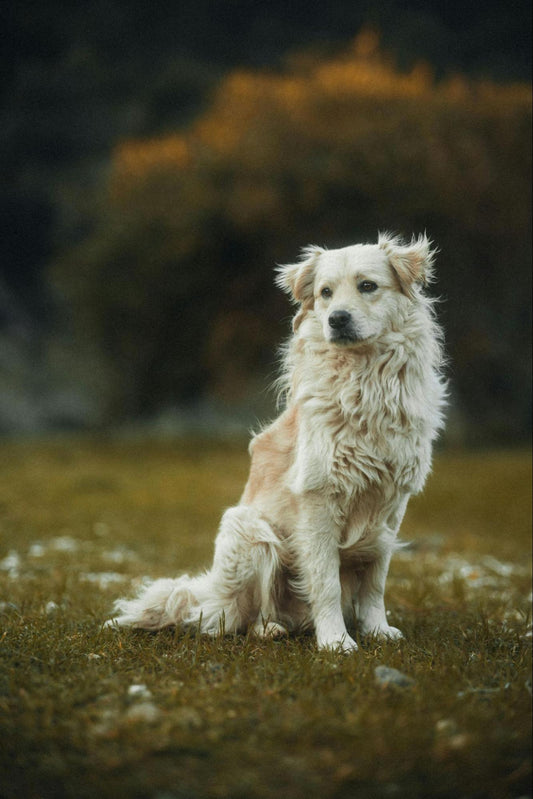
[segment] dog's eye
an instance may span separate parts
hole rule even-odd
[[[325,299],[329,299],[332,295],[332,290],[328,287],[324,287],[321,291],[321,296]]]
[[[378,287],[376,283],[368,280],[363,280],[358,285],[358,289],[360,293],[371,293],[375,291]]]

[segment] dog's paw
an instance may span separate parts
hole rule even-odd
[[[333,636],[330,638],[323,638],[318,640],[318,645],[319,649],[324,649],[347,653],[359,650],[357,644],[348,634],[344,634],[341,636]]]
[[[380,639],[393,641],[402,639],[404,637],[402,632],[398,628],[388,625],[380,625],[380,626],[365,630],[363,634],[372,636]]]
[[[254,626],[254,631],[257,636],[264,638],[280,638],[287,635],[288,633],[286,628],[277,622],[269,622],[263,623],[263,621],[258,621]]]

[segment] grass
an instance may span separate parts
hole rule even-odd
[[[238,499],[248,469],[245,446],[192,443],[132,443],[78,439],[43,443],[4,443],[0,457],[0,797],[35,799],[77,797],[160,799],[249,798],[470,797],[502,799],[530,796],[530,486],[530,453],[439,454],[426,493],[411,502],[402,535],[412,543],[394,558],[387,593],[392,622],[402,628],[407,638],[398,645],[364,639],[356,656],[317,652],[311,637],[261,642],[250,636],[209,639],[170,629],[157,634],[102,629],[115,597],[129,592],[142,576],[168,576],[208,564],[220,511]],[[379,686],[374,669],[382,664],[397,668],[415,680],[411,687]]]

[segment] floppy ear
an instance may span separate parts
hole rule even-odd
[[[413,238],[409,245],[401,244],[397,238],[380,235],[378,243],[387,254],[391,265],[399,281],[402,292],[412,299],[415,297],[414,288],[416,284],[427,285],[433,277],[433,266],[436,250],[432,248],[432,244],[425,234],[417,239]]]
[[[313,298],[313,292],[314,280],[318,258],[324,250],[321,247],[311,246],[302,250],[300,261],[296,263],[278,267],[275,281],[276,285],[289,294],[294,302],[300,303],[304,304]]]

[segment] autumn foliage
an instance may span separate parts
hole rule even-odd
[[[56,274],[116,375],[116,398],[133,413],[210,394],[236,399],[246,392],[251,377],[272,372],[274,346],[287,329],[288,308],[272,287],[272,266],[294,258],[300,247],[312,242],[331,247],[375,238],[379,228],[409,234],[426,230],[440,248],[438,293],[447,298],[442,308],[452,360],[455,401],[465,422],[482,435],[518,435],[526,422],[524,343],[529,304],[525,289],[529,274],[529,207],[531,95],[529,86],[473,82],[458,76],[435,82],[429,67],[422,64],[403,75],[380,50],[377,34],[366,30],[345,53],[332,59],[294,58],[282,73],[233,72],[221,83],[208,106],[189,129],[150,140],[121,142],[114,153],[107,196],[96,231],[74,255],[57,267]]]

